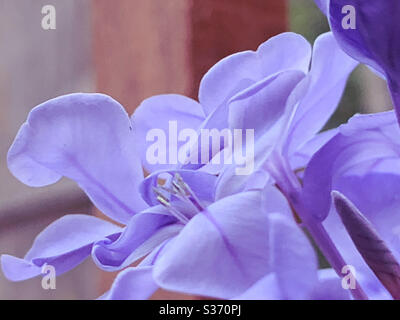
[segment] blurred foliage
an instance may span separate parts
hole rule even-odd
[[[315,39],[321,34],[329,31],[329,25],[325,16],[323,15],[315,4],[313,0],[291,0],[290,3],[289,18],[290,24],[289,26],[291,31],[301,34],[312,43],[314,43]],[[361,76],[359,67],[350,75],[345,92],[338,108],[325,127],[327,129],[336,127],[340,124],[346,122],[351,116],[360,111],[362,89],[360,85],[360,78]]]

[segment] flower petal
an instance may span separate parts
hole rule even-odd
[[[291,125],[290,132],[287,138],[286,147],[287,154],[291,155],[320,131],[336,109],[343,93],[348,77],[358,63],[341,50],[332,33],[328,32],[318,37],[314,46],[311,70],[307,77],[311,78],[307,93],[302,99],[296,110]]]
[[[400,64],[397,55],[400,49],[400,40],[398,36],[400,32],[400,26],[396,18],[400,15],[400,7],[397,0],[388,0],[376,2],[356,0],[330,0],[329,19],[331,26],[336,38],[344,50],[355,59],[372,67],[379,73],[385,75],[388,80],[397,113],[399,116],[400,100]],[[346,6],[352,6],[355,11],[355,28],[344,28],[342,24],[349,11],[344,10]]]
[[[338,133],[338,129],[336,128],[334,129],[328,130],[320,133],[316,135],[310,140],[302,147],[291,156],[289,157],[290,165],[294,171],[299,170],[304,170],[310,160],[315,153]]]
[[[149,212],[141,213],[134,216],[119,237],[114,242],[108,239],[98,242],[93,246],[92,255],[94,261],[102,270],[110,271],[121,270],[149,253],[167,239],[176,235],[182,227],[173,223],[177,220],[170,216],[162,214],[154,214]]]
[[[252,286],[239,296],[234,298],[234,300],[284,300],[284,298],[278,282],[277,277],[275,273],[270,273],[259,280]]]
[[[173,94],[162,95],[154,96],[143,101],[133,114],[131,119],[136,132],[139,150],[143,166],[149,171],[153,172],[157,170],[166,170],[176,168],[178,163],[171,162],[171,152],[177,152],[188,141],[178,141],[181,131],[187,129],[197,130],[205,119],[205,116],[201,106],[198,102],[184,96]],[[165,159],[165,163],[155,164],[147,153],[151,145],[157,142],[155,137],[149,136],[152,131],[156,135],[158,139],[162,139],[158,136],[164,134],[165,138],[165,154],[162,149],[158,150],[163,154],[158,154],[156,158]],[[150,138],[155,140],[149,142]],[[169,139],[170,135],[174,138]]]
[[[10,171],[22,182],[31,186],[43,186],[54,183],[63,176],[75,180],[88,195],[97,207],[107,215],[119,222],[127,222],[134,212],[145,208],[144,203],[137,191],[143,176],[139,160],[135,153],[134,137],[129,118],[121,105],[110,97],[100,94],[70,94],[50,100],[38,106],[31,111],[26,122],[22,126],[8,154],[8,163]]]
[[[268,215],[262,212],[261,205],[261,193],[255,192],[248,192],[225,198],[213,204],[205,211],[196,215],[184,228],[179,235],[169,242],[156,260],[153,273],[156,281],[160,286],[168,290],[183,292],[218,298],[231,298],[240,294],[248,288],[269,271],[270,265],[268,237]]]
[[[286,112],[291,111],[286,108],[288,100],[294,89],[305,76],[303,72],[291,70],[276,74],[260,82],[244,91],[233,98],[229,103],[229,127],[236,129],[254,129],[255,141],[263,136],[278,120]]]
[[[75,214],[65,216],[52,223],[37,236],[31,248],[23,259],[12,257],[4,254],[1,259],[3,271],[6,277],[13,281],[18,281],[27,279],[41,274],[41,267],[45,264],[50,264],[55,268],[57,276],[64,273],[75,267],[90,255],[91,248],[94,243],[108,237],[112,238],[119,234],[122,230],[118,227],[108,222],[91,216]]]
[[[322,269],[318,271],[319,281],[318,283],[309,294],[308,299],[313,300],[351,300],[350,291],[343,288],[341,284],[341,279],[337,275],[333,269]]]
[[[42,273],[42,268],[33,264],[29,261],[12,256],[4,254],[1,257],[1,265],[3,273],[8,280],[13,281],[20,281],[32,278],[37,276]]]
[[[281,214],[274,214],[270,216],[272,251],[273,262],[278,281],[282,294],[285,299],[305,299],[308,293],[313,287],[317,281],[317,261],[315,253],[308,239],[302,230],[295,223],[293,219],[290,219]]]
[[[347,53],[355,59],[372,67],[384,75],[385,68],[396,62],[391,59],[391,54],[389,50],[393,50],[395,43],[391,43],[397,38],[391,36],[395,33],[397,26],[396,22],[392,17],[396,16],[398,8],[396,0],[389,0],[381,1],[378,5],[358,0],[330,0],[329,9],[329,19],[332,31],[340,44]],[[347,14],[343,12],[345,6],[350,6],[354,7],[356,15],[356,24],[355,29],[351,28],[345,29],[342,24]],[[379,23],[379,28],[376,27]]]
[[[111,289],[101,296],[99,299],[104,300],[144,300],[149,298],[158,288],[157,284],[154,281],[152,275],[152,267],[134,267],[128,268],[119,273],[112,285]]]
[[[266,275],[258,281],[244,293],[237,298],[241,299],[306,299],[311,291],[318,283],[317,270],[317,262],[314,250],[306,236],[295,223],[292,218],[279,213],[274,213],[269,216],[271,233],[270,236],[271,242],[272,272]]]
[[[292,33],[284,33],[270,39],[258,47],[257,52],[251,51],[246,51],[234,54],[223,59],[210,69],[201,80],[199,92],[199,100],[207,115],[222,104],[226,103],[234,95],[261,80],[274,74],[288,70],[299,70],[306,74],[308,70],[311,54],[311,49],[310,45],[302,36]]]
[[[400,173],[400,163],[397,156],[400,152],[400,131],[393,112],[383,112],[385,113],[357,116],[350,119],[349,123],[341,127],[339,133],[333,138],[315,154],[307,166],[304,177],[303,199],[309,213],[317,219],[322,220],[328,215],[331,204],[330,193],[332,189],[332,183],[336,177],[346,174],[358,175],[361,176],[372,171],[377,172]]]

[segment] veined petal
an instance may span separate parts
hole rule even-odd
[[[168,243],[155,262],[153,274],[157,283],[162,287],[168,290],[183,292],[218,298],[231,298],[238,295],[248,288],[269,271],[270,267],[268,236],[268,215],[262,212],[260,192],[253,191],[240,194],[222,199],[209,206],[206,210],[196,215],[177,236]]]
[[[311,49],[310,45],[302,36],[292,33],[284,33],[270,39],[258,47],[257,52],[251,51],[246,51],[234,54],[223,59],[210,69],[201,80],[199,92],[199,100],[207,115],[222,104],[226,103],[231,97],[259,81],[274,74],[288,70],[298,70],[304,73],[308,71],[311,55]]]
[[[358,63],[341,50],[332,33],[328,32],[318,37],[314,46],[312,64],[310,73],[306,76],[310,78],[310,83],[307,92],[299,104],[295,112],[287,138],[285,150],[286,154],[291,155],[300,148],[316,134],[320,131],[336,109],[343,93],[348,77]]]
[[[98,299],[102,300],[144,300],[149,298],[158,288],[157,284],[154,281],[152,275],[152,267],[132,267],[124,270],[118,274],[112,285],[111,289],[104,294]]]
[[[129,118],[121,105],[110,97],[100,94],[70,94],[47,101],[33,109],[30,113],[27,120],[22,126],[8,153],[8,165],[11,172],[21,181],[30,186],[43,186],[54,183],[63,176],[67,177],[75,181],[83,189],[98,208],[113,219],[120,222],[126,222],[136,212],[146,207],[138,192],[138,185],[143,178],[139,159],[135,153],[134,136]]]
[[[31,248],[23,259],[21,259],[6,255],[2,255],[1,259],[3,272],[7,278],[13,281],[18,281],[27,279],[39,275],[44,264],[49,264],[54,266],[57,276],[68,271],[76,266],[89,256],[93,243],[108,237],[112,238],[121,233],[122,229],[106,221],[91,216],[74,214],[65,216],[52,223],[37,236]]]
[[[162,95],[154,96],[143,101],[131,117],[137,136],[138,146],[143,166],[149,171],[153,172],[157,170],[166,170],[176,168],[178,163],[170,163],[171,151],[176,152],[188,141],[178,141],[180,135],[184,129],[190,129],[196,132],[205,119],[205,115],[201,106],[198,102],[184,96],[173,94]],[[153,163],[153,161],[148,153],[152,144],[158,143],[157,139],[164,139],[159,136],[165,136],[165,149],[159,148],[157,158],[161,159],[165,159],[165,163]]]

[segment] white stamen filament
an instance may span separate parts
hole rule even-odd
[[[178,220],[184,224],[188,223],[191,218],[198,212],[204,210],[204,207],[202,206],[200,201],[195,194],[178,173],[177,172],[171,182],[172,188],[168,188],[164,186],[158,186],[153,189],[157,199],[163,206],[167,208],[171,215],[178,219]],[[178,210],[173,204],[169,198],[168,194],[173,196],[182,202],[190,206],[194,210],[188,210],[183,213]]]

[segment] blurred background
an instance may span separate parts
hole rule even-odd
[[[65,180],[45,188],[29,188],[18,182],[7,170],[6,154],[20,126],[25,120],[30,110],[39,103],[62,94],[74,92],[101,92],[111,95],[125,106],[128,112],[132,112],[143,99],[152,95],[164,93],[180,93],[196,98],[199,82],[203,74],[222,57],[241,50],[256,49],[258,45],[273,35],[290,30],[302,34],[312,43],[319,34],[329,30],[327,22],[311,0],[78,0],[0,0],[0,252],[22,257],[30,247],[35,236],[48,224],[67,213],[83,213],[99,215],[82,192],[72,182]],[[18,283],[8,282],[0,272],[0,299],[93,299],[107,290],[114,275],[101,273],[89,259],[76,269],[57,278],[57,290],[42,290],[40,278]],[[391,104],[385,83],[365,67],[360,66],[353,72],[339,108],[327,125],[328,129],[344,122],[356,112],[376,112],[388,109]],[[43,30],[41,23],[44,16],[41,12],[44,5],[53,5],[56,10],[56,30]],[[165,292],[158,292],[153,298],[174,298],[178,296]]]

